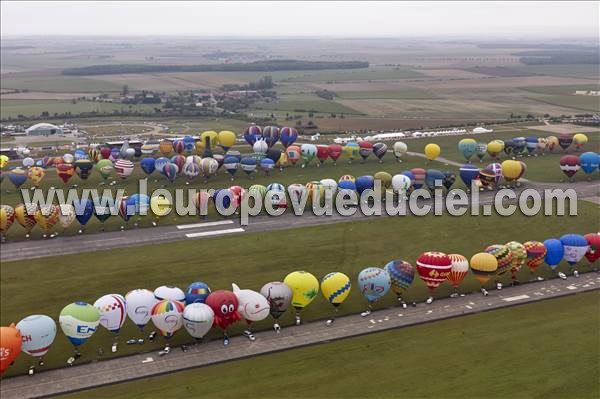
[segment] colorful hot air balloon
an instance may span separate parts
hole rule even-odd
[[[444,178],[442,182],[442,183],[446,190],[450,190],[456,180],[456,174],[452,171],[445,171],[443,172]]]
[[[279,128],[275,126],[265,126],[262,131],[262,137],[263,139],[267,144],[269,148],[271,147],[279,140],[280,134]]]
[[[262,130],[259,126],[255,125],[251,125],[247,127],[246,127],[244,131],[243,136],[247,143],[251,146],[253,146],[258,139],[262,137]]]
[[[392,182],[391,182],[394,192],[398,194],[398,196],[405,197],[406,193],[410,188],[412,184],[411,179],[407,176],[403,174],[397,174],[392,177]]]
[[[530,270],[531,276],[535,271],[543,262],[547,252],[546,248],[543,243],[536,241],[528,241],[523,244],[527,253],[527,259],[526,263]]]
[[[55,322],[51,317],[44,315],[31,315],[21,320],[16,326],[20,333],[22,338],[22,345],[21,350],[32,357],[39,358],[39,365],[44,365],[43,357],[49,350],[56,336],[57,327]],[[29,370],[33,370],[32,366]]]
[[[70,179],[71,179],[75,172],[74,168],[72,164],[64,163],[56,166],[56,171],[58,176],[63,182],[63,183],[67,184]]]
[[[100,324],[110,332],[116,334],[116,338],[126,318],[126,302],[124,296],[117,294],[109,294],[103,296],[96,301],[93,306],[98,309],[100,316]],[[112,352],[117,352],[117,343],[115,340],[112,347]]]
[[[512,254],[511,268],[510,269],[512,277],[513,282],[517,282],[517,274],[527,260],[528,256],[526,248],[523,244],[515,241],[512,241],[505,244],[510,250]]]
[[[402,296],[412,283],[414,279],[414,268],[410,263],[402,260],[393,260],[384,265],[384,270],[389,274],[391,282],[391,288],[392,290],[403,307],[406,307],[406,303],[403,301]]]
[[[546,239],[543,244],[546,248],[546,254],[544,260],[550,267],[553,271],[557,268],[564,256],[564,247],[561,241],[557,239]],[[559,276],[564,277],[559,274]]]
[[[476,152],[477,148],[477,143],[474,139],[468,138],[466,138],[459,141],[458,145],[458,149],[459,153],[461,153],[468,163],[472,157]]]
[[[206,299],[211,292],[210,287],[204,282],[199,281],[191,284],[188,287],[185,294],[185,303],[188,305],[194,303],[205,303]]]
[[[415,190],[422,188],[423,184],[425,183],[426,173],[427,173],[425,169],[421,168],[414,168],[410,170],[410,171],[412,175],[412,185]]]
[[[0,234],[3,238],[9,229],[12,225],[14,221],[15,217],[15,211],[11,206],[7,205],[0,205]]]
[[[487,152],[487,144],[483,142],[477,142],[476,145],[476,151],[475,153],[478,158],[480,161],[481,162],[485,156]]]
[[[578,151],[588,142],[588,138],[585,134],[581,133],[578,133],[573,136],[573,142],[575,145],[575,150]]]
[[[452,261],[445,253],[439,252],[426,252],[421,254],[417,260],[417,271],[420,277],[425,283],[429,290],[431,295],[427,303],[431,303],[434,293],[438,286],[446,280],[452,268]]]
[[[219,327],[223,331],[224,337],[223,344],[228,346],[229,338],[227,334],[227,328],[234,323],[241,320],[241,317],[238,311],[239,303],[237,297],[233,292],[225,290],[218,290],[211,293],[207,298],[205,302],[214,312],[214,325]]]
[[[308,165],[315,157],[317,153],[317,148],[315,145],[311,144],[302,144],[300,148],[301,156],[303,160],[302,168]]]
[[[584,237],[588,243],[588,250],[585,255],[588,261],[592,264],[600,257],[600,233],[587,233]]]
[[[372,311],[372,307],[373,303],[384,297],[391,287],[391,278],[387,271],[377,267],[367,267],[359,273],[357,281],[359,290],[369,303],[368,308],[365,312],[361,313],[362,317],[369,315]]]
[[[296,271],[289,274],[285,277],[284,282],[292,291],[292,305],[296,311],[296,322],[297,326],[301,322],[300,315],[301,310],[308,306],[314,299],[317,295],[319,290],[319,283],[315,276],[310,273],[303,271]]]
[[[170,140],[164,139],[159,143],[159,151],[165,156],[169,155],[172,152],[173,148],[173,144]]]
[[[319,161],[319,163],[317,166],[323,165],[329,156],[330,148],[326,145],[318,145],[316,146],[317,150],[316,156]]]
[[[18,189],[26,182],[27,178],[27,172],[20,168],[14,168],[8,172],[8,178],[15,187],[17,189]]]
[[[461,179],[469,191],[471,189],[474,181],[479,177],[480,169],[475,166],[471,164],[464,164],[460,169],[459,174]]]
[[[44,169],[36,166],[37,167],[32,167],[28,170],[27,175],[28,173],[28,177],[32,182],[36,188],[40,186],[39,185],[43,179],[46,173]]]
[[[135,289],[128,292],[125,296],[126,313],[133,323],[142,331],[151,318],[151,311],[153,307],[158,301],[152,291],[145,289]]]
[[[573,141],[573,135],[568,133],[564,133],[559,135],[558,142],[559,146],[565,151],[570,147]]]
[[[121,179],[125,179],[129,177],[133,172],[134,168],[134,164],[130,161],[125,159],[120,159],[115,162],[114,167],[115,170],[117,174]]]
[[[301,156],[301,148],[295,145],[290,145],[286,150],[286,154],[289,161],[294,165],[300,160]]]
[[[428,169],[426,172],[425,182],[430,191],[433,193],[435,189],[441,187],[443,184],[444,179],[444,175],[441,171],[434,169]]]
[[[472,271],[476,279],[480,282],[481,286],[481,290],[484,295],[487,295],[487,292],[483,286],[495,275],[497,270],[498,264],[497,260],[495,256],[486,252],[474,254],[469,263]]]
[[[200,171],[205,178],[206,179],[207,179],[216,174],[217,171],[219,166],[218,162],[214,159],[209,157],[210,158],[203,158],[200,163]]]
[[[496,175],[494,171],[486,168],[487,169],[480,169],[478,178],[483,188],[493,189],[495,185],[496,177]]]
[[[75,168],[75,170],[78,176],[83,180],[87,180],[89,176],[94,165],[89,159],[77,159],[73,164]]]
[[[296,140],[298,136],[298,133],[296,129],[291,127],[283,127],[280,131],[280,140],[282,144],[286,149],[293,144]]]
[[[329,147],[329,156],[333,161],[333,163],[335,166],[337,161],[342,154],[343,148],[341,145],[337,144],[330,144]]]
[[[211,329],[214,322],[214,312],[209,306],[203,303],[196,302],[187,305],[184,309],[182,317],[183,319],[183,325],[187,332],[194,338],[198,340],[203,338],[208,332]]]
[[[60,313],[59,322],[61,328],[64,334],[75,348],[75,356],[79,358],[80,354],[77,347],[85,343],[95,332],[100,322],[100,315],[99,310],[87,303],[83,302],[74,302],[64,307]]]
[[[19,331],[12,323],[9,327],[0,327],[0,375],[4,373],[14,362],[20,354],[22,346],[22,338]]]
[[[96,168],[99,172],[101,176],[104,180],[107,180],[111,175],[114,168],[112,161],[108,159],[100,159],[96,165]]]
[[[26,230],[26,238],[29,238],[30,233],[33,228],[37,223],[35,216],[38,207],[33,204],[18,204],[14,209],[15,214],[15,218],[20,225]]]
[[[359,152],[360,148],[358,144],[354,142],[350,142],[343,147],[344,152],[348,158],[348,163],[351,163],[359,154]]]
[[[63,229],[64,230],[72,224],[76,217],[75,212],[75,208],[70,204],[60,204],[59,207],[58,221]]]
[[[156,328],[160,331],[163,336],[168,339],[174,335],[183,325],[183,315],[184,305],[181,301],[164,299],[157,302],[151,309],[151,319]]]
[[[430,143],[426,145],[424,149],[424,153],[428,161],[432,161],[436,159],[440,154],[441,153],[441,149],[438,144]]]
[[[489,246],[485,248],[485,252],[490,254],[494,256],[497,260],[497,264],[496,275],[500,276],[509,271],[512,265],[512,251],[505,245],[495,244]],[[502,288],[502,284],[497,281],[497,288],[500,289]]]
[[[162,170],[162,173],[167,179],[172,184],[175,180],[179,171],[179,169],[177,165],[171,162],[170,162],[164,166]]]
[[[560,167],[564,174],[570,179],[579,171],[580,167],[580,160],[578,156],[574,155],[564,155],[560,160]]]
[[[173,156],[170,161],[174,164],[177,165],[179,174],[183,173],[183,167],[186,162],[186,157],[180,154],[176,154],[178,155]]]
[[[383,159],[387,153],[388,147],[385,143],[381,142],[380,142],[373,144],[373,152],[375,156],[379,159],[379,163],[383,163]]]
[[[40,227],[45,231],[44,237],[51,232],[50,231],[58,221],[60,211],[58,206],[51,204],[46,204],[48,205],[43,205],[37,209],[35,214],[35,218]]]
[[[327,301],[334,306],[335,313],[337,313],[339,307],[349,295],[351,288],[351,282],[348,276],[340,272],[332,272],[323,277],[321,281],[321,292]],[[335,315],[326,322],[330,324],[335,320]]]
[[[266,298],[270,305],[270,313],[274,320],[274,330],[278,333],[281,331],[278,322],[279,317],[286,312],[291,303],[292,297],[292,290],[285,283],[276,281],[265,284],[261,289],[260,293]]]
[[[358,143],[359,149],[359,154],[361,157],[363,162],[372,154],[373,150],[373,144],[367,141],[361,141]]]
[[[450,259],[452,264],[450,273],[448,275],[448,280],[452,285],[454,289],[452,296],[458,296],[458,288],[466,276],[469,270],[469,262],[467,258],[462,255],[458,254],[449,254],[448,256]]]
[[[577,234],[567,234],[560,237],[560,240],[563,245],[564,249],[564,258],[574,270],[574,274],[577,278],[578,272],[576,269],[576,264],[584,257],[588,250],[589,246],[587,241],[584,236]]]
[[[538,137],[536,136],[527,136],[525,140],[526,144],[526,148],[529,154],[531,154],[535,153],[538,147]]]
[[[0,155],[0,169],[4,169],[8,164],[9,163],[9,159],[8,156],[4,155]]]
[[[557,137],[553,136],[549,136],[546,138],[547,144],[547,149],[552,152],[553,152],[556,147],[559,146],[559,141]]]

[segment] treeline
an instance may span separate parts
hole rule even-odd
[[[511,54],[520,57],[520,61],[525,64],[532,65],[559,64],[600,64],[600,54],[598,50],[588,50],[584,51],[572,50],[534,50],[530,51],[524,51]]]
[[[268,61],[259,61],[248,63],[214,64],[198,65],[156,65],[134,64],[102,65],[96,65],[84,67],[68,68],[62,71],[62,75],[75,75],[79,76],[92,75],[124,74],[139,73],[182,72],[264,72],[298,70],[317,70],[340,69],[356,69],[369,67],[369,62],[357,61],[311,61],[289,60],[270,60]]]

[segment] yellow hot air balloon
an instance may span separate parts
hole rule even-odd
[[[476,278],[481,284],[483,286],[491,277],[495,276],[498,266],[498,262],[496,258],[491,254],[484,252],[478,253],[473,256],[470,261],[470,266]]]
[[[390,189],[392,180],[392,176],[388,172],[382,171],[380,171],[374,174],[374,181],[379,181],[381,185],[381,194],[382,198],[385,198],[386,192]]]
[[[195,144],[196,152],[198,154],[202,154],[205,148],[205,143],[201,140],[197,140]]]
[[[0,235],[4,235],[12,225],[14,221],[15,217],[15,211],[11,206],[7,205],[0,205]]]
[[[282,151],[278,160],[275,165],[281,169],[286,167],[290,165],[289,164],[288,157],[286,153]]]
[[[8,156],[4,155],[0,155],[0,169],[4,169],[8,164],[9,160]]]
[[[33,204],[18,204],[14,209],[15,214],[15,218],[20,225],[26,230],[26,237],[28,238],[32,230],[37,222],[35,215],[37,210],[37,206]]]
[[[28,178],[31,180],[35,187],[38,187],[40,183],[43,179],[46,173],[44,169],[40,167],[34,166],[29,169],[27,173],[28,174]]]
[[[501,140],[491,140],[487,145],[487,152],[492,158],[496,158],[504,149],[504,142]]]
[[[511,182],[516,180],[521,176],[521,172],[523,167],[519,161],[511,160],[506,160],[501,164],[502,168],[503,178],[508,182]]]
[[[581,133],[578,133],[573,136],[573,142],[575,145],[576,150],[578,150],[582,147],[588,142],[588,138],[585,134]]]
[[[428,160],[431,161],[435,160],[440,154],[441,153],[441,149],[438,144],[430,143],[425,146],[424,152]]]
[[[235,144],[236,136],[234,132],[224,130],[226,131],[221,131],[219,132],[217,137],[219,145],[226,151]]]
[[[168,215],[170,213],[172,206],[171,202],[163,195],[158,195],[156,196],[152,196],[150,200],[150,207],[151,211],[155,218],[155,222],[152,224],[156,226],[160,217]]]
[[[59,207],[53,204],[41,207],[36,210],[35,215],[35,219],[41,228],[42,228],[47,235],[50,231],[59,220],[59,214],[60,210]]]
[[[321,281],[321,291],[323,295],[330,303],[336,307],[340,305],[349,295],[351,287],[351,282],[348,276],[340,272],[333,272],[326,275]]]
[[[166,139],[163,139],[159,144],[159,151],[165,156],[169,155],[172,152],[173,148],[173,143],[170,141]]]
[[[302,271],[296,271],[289,274],[285,277],[284,282],[292,291],[292,299],[291,303],[296,310],[296,324],[300,324],[300,319],[299,312],[311,303],[317,295],[319,290],[319,283],[315,276],[308,272]]]
[[[210,139],[210,143],[212,148],[218,144],[219,144],[218,138],[218,134],[216,131],[208,130],[210,131],[206,131],[202,132],[201,137],[201,141],[206,144],[206,139],[208,138]]]

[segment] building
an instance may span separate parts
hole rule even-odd
[[[39,123],[30,127],[25,131],[27,135],[38,136],[43,136],[58,135],[63,134],[63,130],[59,127],[55,125],[47,123]]]

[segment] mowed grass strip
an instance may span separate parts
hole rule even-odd
[[[332,397],[359,398],[413,398],[432,397],[455,398],[538,398],[596,398],[599,390],[599,335],[597,326],[600,321],[599,291],[583,294],[396,330],[227,363],[78,393],[65,397],[76,398],[208,397],[212,398],[251,397],[271,398]]]
[[[403,259],[412,263],[422,252],[434,250],[471,256],[489,245],[512,241],[544,240],[571,232],[583,234],[599,229],[589,224],[589,220],[598,220],[599,212],[596,205],[580,202],[577,217],[542,216],[527,217],[518,213],[509,217],[492,216],[388,217],[363,221],[268,232],[261,232],[214,239],[188,240],[158,245],[127,248],[14,262],[3,262],[0,266],[0,325],[8,325],[32,314],[47,314],[57,320],[62,307],[76,300],[91,303],[104,294],[115,293],[125,294],[135,288],[153,289],[161,285],[175,285],[184,289],[193,281],[206,281],[212,289],[230,289],[233,282],[244,288],[258,290],[269,281],[282,281],[287,274],[295,270],[307,270],[320,279],[332,270],[345,273],[355,282],[359,271],[368,266],[382,267],[392,259]],[[103,346],[106,358],[112,356],[108,350],[113,340],[112,334],[102,328],[82,348],[84,362],[96,359],[96,348]],[[46,357],[47,368],[62,367],[72,348],[60,330],[53,347]],[[302,314],[305,320],[324,319],[332,313],[331,306],[320,293]],[[357,313],[365,309],[368,304],[359,291],[354,288],[340,310],[340,314]],[[416,277],[405,296],[406,300],[423,301],[429,294],[421,279]],[[165,344],[161,338],[154,343],[120,347],[118,355],[157,349]],[[141,335],[136,327],[128,320],[121,331],[121,341]],[[24,373],[31,362],[26,356],[21,356],[7,374]],[[479,291],[480,284],[469,274],[461,287],[462,292]],[[398,306],[395,297],[390,292],[376,307]],[[191,341],[183,329],[171,341],[175,345]],[[453,292],[449,284],[443,283],[436,293],[442,298]],[[285,327],[294,323],[291,310],[280,319]],[[271,329],[272,321],[268,319],[255,324],[257,329]],[[519,278],[526,282],[530,277],[528,268],[522,268]],[[547,277],[552,275],[548,266],[541,266],[538,273]],[[580,267],[581,272],[588,270],[587,261],[583,260]],[[570,268],[564,261],[559,270],[567,272]],[[502,275],[501,280],[507,284],[510,280],[510,275]],[[232,333],[240,333],[242,325],[230,329]],[[214,329],[211,337],[219,337],[220,333]],[[35,241],[31,241],[31,251],[35,251]]]

